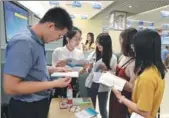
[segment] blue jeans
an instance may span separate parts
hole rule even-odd
[[[96,105],[96,97],[98,94],[98,99],[99,105],[100,113],[102,117],[103,118],[108,118],[107,113],[107,104],[108,96],[108,92],[98,92],[99,84],[97,83],[93,83],[91,87],[92,88],[87,88],[88,96],[91,97],[91,98],[92,101],[95,109]]]

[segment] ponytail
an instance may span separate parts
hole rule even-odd
[[[63,46],[64,46],[68,43],[67,38],[66,36],[63,36]]]

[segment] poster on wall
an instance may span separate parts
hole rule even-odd
[[[111,13],[110,16],[110,22],[109,20],[110,24],[110,29],[120,30],[124,30],[126,27],[126,14],[127,16],[126,12],[123,12],[115,11]]]
[[[23,30],[28,26],[28,11],[25,10],[19,6],[12,2],[6,1],[4,1],[4,16],[5,24],[6,38],[6,42],[8,42],[14,35]]]

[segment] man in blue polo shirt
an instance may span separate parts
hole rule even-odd
[[[12,96],[9,105],[9,112],[10,118],[47,118],[50,92],[51,89],[57,87],[61,87],[59,88],[65,87],[71,82],[71,78],[62,78],[51,81],[49,77],[49,73],[51,73],[58,69],[54,67],[48,67],[47,69],[46,61],[44,44],[57,40],[62,38],[62,37],[67,31],[72,29],[72,21],[68,13],[64,9],[58,8],[53,8],[47,11],[47,12],[37,25],[30,27],[14,36],[10,41],[7,46],[6,51],[6,62],[4,70],[4,89],[6,93]]]

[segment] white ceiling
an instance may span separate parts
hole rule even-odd
[[[121,0],[105,1],[101,0],[103,1],[81,1],[82,5],[82,7],[80,8],[73,8],[72,5],[72,1],[59,1],[59,5],[64,8],[71,14],[73,14],[77,16],[83,15],[88,16],[89,19],[101,20],[103,21],[103,25],[107,25],[109,22],[109,16],[111,12],[115,10],[118,11],[122,11],[127,12],[127,15],[129,19],[137,20],[141,20],[153,22],[155,23],[155,27],[162,27],[160,26],[164,23],[169,23],[169,19],[163,18],[160,17],[160,12],[161,10],[165,10],[169,11],[169,0]],[[49,4],[49,1],[17,1],[26,7],[31,10],[40,17],[42,17],[49,8],[54,7],[54,6]],[[92,3],[90,2],[97,2],[101,4],[102,8],[103,9],[97,10],[99,9],[92,9]]]
[[[162,7],[161,7],[157,9],[152,10],[142,13],[128,17],[130,19],[137,20],[141,20],[153,22],[155,23],[155,27],[160,28],[162,27],[162,24],[167,23],[169,23],[169,18],[167,18],[161,17],[161,11],[165,10],[163,11],[169,11],[169,5],[166,6]]]
[[[164,18],[166,19],[160,17],[160,11],[163,10],[168,10],[169,12],[169,6],[166,5],[169,5],[169,0],[114,0],[113,4],[112,4],[105,9],[100,12],[100,13],[95,15],[92,19],[103,19],[105,25],[109,25],[109,21],[110,13],[113,11],[120,11],[127,12],[127,15],[130,19],[137,20],[151,21],[155,23],[155,27],[161,27],[161,24],[169,22],[169,19]],[[148,11],[150,12],[147,12]],[[145,12],[147,13],[144,13]]]
[[[100,19],[104,17],[108,17],[110,14],[110,12],[115,11],[120,11],[127,12],[128,17],[129,16],[138,14],[144,12],[162,7],[168,5],[169,5],[169,0],[114,0],[113,4],[112,4],[105,9],[100,12],[100,13],[95,15],[93,18],[98,19]]]
[[[58,1],[59,3],[59,7],[65,8],[69,13],[74,15],[78,17],[82,15],[87,16],[89,19],[97,14],[113,3],[113,1],[81,1],[82,7],[78,8],[76,8],[72,7],[72,1]],[[18,2],[26,7],[36,14],[40,17],[42,17],[48,9],[53,7],[57,5],[52,5],[48,2],[50,1],[18,1]],[[92,3],[94,2],[98,2],[96,3],[101,4],[101,9],[93,9],[92,7]]]

